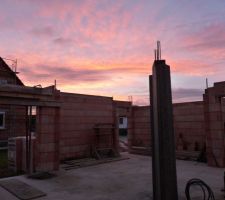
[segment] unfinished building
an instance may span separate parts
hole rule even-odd
[[[131,102],[121,101],[116,101],[109,97],[68,93],[59,91],[54,85],[46,88],[24,86],[22,82],[4,61],[0,58],[0,134],[1,148],[12,148],[13,144],[11,138],[18,138],[15,143],[23,143],[18,151],[13,155],[9,155],[14,162],[19,162],[19,168],[23,170],[31,169],[33,171],[43,171],[58,170],[60,161],[64,160],[96,156],[101,156],[102,152],[109,152],[114,155],[119,155],[119,134],[118,125],[120,117],[126,118],[127,122],[128,142],[129,152],[134,153],[151,154],[150,106],[133,106]],[[177,156],[183,158],[198,158],[202,153],[206,152],[207,161],[210,166],[225,167],[224,142],[225,103],[224,99],[225,93],[225,82],[220,83],[215,83],[213,88],[208,88],[205,92],[203,101],[173,104],[174,126],[175,127]]]

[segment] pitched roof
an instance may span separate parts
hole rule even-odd
[[[24,84],[19,78],[16,74],[6,63],[3,59],[3,58],[0,57],[0,68],[2,68],[2,70],[7,71],[11,76],[16,78],[16,82],[19,86],[20,85],[24,86]]]

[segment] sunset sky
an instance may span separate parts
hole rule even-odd
[[[151,69],[154,58],[153,52],[157,40],[161,40],[162,50],[162,57],[171,66],[172,76],[172,82],[174,102],[178,102],[194,100],[201,100],[205,85],[205,80],[208,76],[210,86],[217,81],[225,81],[225,0],[219,0],[98,0],[2,0],[0,8],[0,57],[18,59],[18,66],[19,76],[25,84],[31,86],[40,84],[44,87],[54,83],[55,78],[59,89],[68,92],[112,96],[116,99],[128,100],[128,96],[132,96],[135,104],[144,105],[148,104],[148,75],[151,74]]]

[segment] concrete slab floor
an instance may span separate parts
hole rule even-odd
[[[132,155],[125,153],[125,155],[130,157],[130,159],[117,162],[108,163],[104,164],[67,171],[61,170],[57,173],[57,177],[45,180],[36,180],[28,179],[24,176],[18,176],[16,178],[39,189],[48,195],[37,199],[42,200],[109,200],[147,200],[151,199],[152,195],[151,159],[150,157],[137,155]],[[188,161],[177,160],[178,187],[180,199],[185,199],[184,194],[185,185],[188,180],[192,178],[199,178],[206,182],[212,189],[217,200],[224,199],[221,189],[223,186],[223,175],[224,169],[215,168],[209,167],[205,164]],[[6,191],[2,188],[0,188],[0,200],[16,200],[18,199]],[[198,200],[203,198],[194,198]],[[196,194],[199,193],[195,191]]]

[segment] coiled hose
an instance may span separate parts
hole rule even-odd
[[[215,200],[215,198],[212,190],[211,189],[206,183],[199,179],[195,178],[190,180],[189,180],[186,185],[185,192],[186,198],[187,200],[191,200],[190,191],[191,186],[198,186],[202,189],[203,195],[203,200]]]

